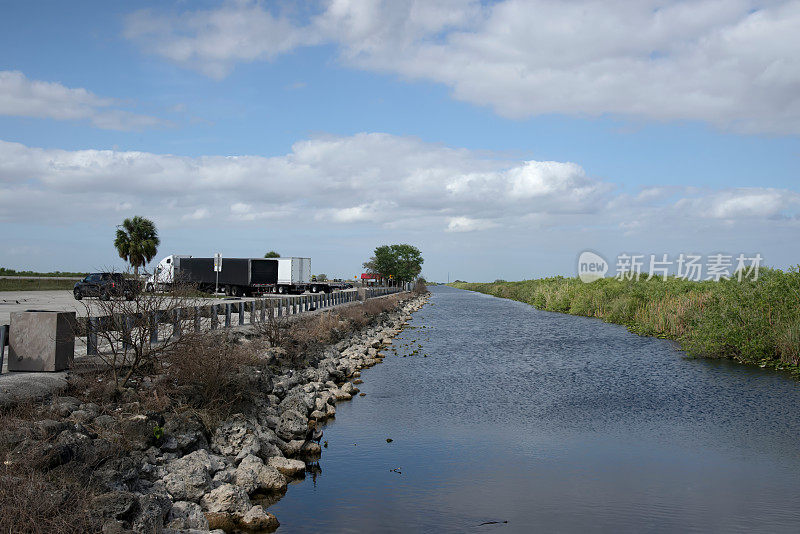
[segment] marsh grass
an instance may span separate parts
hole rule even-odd
[[[515,282],[476,283],[456,282],[452,286],[525,302],[543,310],[600,318],[605,321],[625,325],[634,333],[677,340],[690,355],[733,359],[740,362],[800,371],[800,271],[795,267],[787,271],[763,268],[757,281],[748,280],[690,281],[675,278],[627,281],[606,278],[586,285],[576,278],[557,277]]]

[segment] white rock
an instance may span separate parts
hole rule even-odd
[[[196,501],[210,488],[211,477],[226,466],[224,459],[218,456],[210,454],[204,448],[183,457],[169,462],[165,466],[167,474],[163,479],[166,488],[174,500],[181,501]]]
[[[240,487],[230,484],[224,484],[203,496],[200,503],[204,510],[209,512],[232,513],[238,513],[243,514],[250,510],[252,506],[246,492]]]
[[[257,505],[252,507],[249,511],[242,516],[238,521],[240,526],[246,529],[256,531],[270,531],[276,529],[279,525],[277,518],[273,515],[265,511],[263,507]]]
[[[293,459],[289,459],[281,457],[272,457],[268,459],[268,465],[273,467],[286,476],[296,476],[305,472],[306,464],[302,461]]]
[[[287,482],[284,476],[274,467],[266,465],[256,456],[251,455],[244,458],[236,469],[234,476],[235,483],[249,494],[257,490],[270,491],[279,491],[286,488]]]

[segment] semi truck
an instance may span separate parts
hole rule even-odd
[[[171,255],[162,259],[146,283],[147,291],[167,290],[177,283],[190,284],[203,291],[212,292],[218,287],[231,296],[248,296],[265,293],[300,294],[308,290],[312,292],[329,292],[341,288],[338,282],[318,282],[312,280],[310,258],[297,257],[275,258],[222,258],[219,274],[214,269],[214,257],[193,257],[189,255]]]

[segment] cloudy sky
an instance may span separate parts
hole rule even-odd
[[[761,253],[767,264],[783,268],[800,263],[800,2],[779,0],[605,1],[582,0],[418,1],[323,0],[316,2],[3,2],[0,16],[0,265],[13,268],[85,270],[122,265],[112,246],[115,225],[133,214],[154,219],[163,238],[158,257],[169,254],[260,256],[267,250],[312,257],[314,271],[351,278],[376,245],[399,242],[417,244],[425,256],[424,274],[431,279],[519,279],[551,274],[574,275],[577,254],[591,248],[612,261],[618,253],[665,254]]]

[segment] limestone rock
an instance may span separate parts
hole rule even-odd
[[[279,491],[286,488],[287,482],[284,476],[274,467],[265,465],[261,459],[253,455],[249,455],[243,459],[237,468],[234,474],[234,480],[235,484],[243,489],[249,494],[257,490],[268,491]]]
[[[257,505],[253,507],[239,519],[239,525],[243,528],[255,531],[271,531],[277,529],[279,525],[277,518],[273,515],[265,511],[263,507]]]
[[[285,476],[290,477],[297,476],[305,472],[306,464],[299,460],[290,459],[279,457],[272,457],[268,459],[268,465],[276,469]]]
[[[246,492],[241,488],[232,484],[222,484],[222,485],[203,496],[200,502],[203,509],[208,512],[215,513],[246,513],[252,506]]]
[[[207,450],[202,449],[167,463],[165,467],[168,473],[163,480],[167,490],[175,501],[196,501],[202,497],[206,491],[210,488],[212,476],[218,471],[226,467],[225,460],[218,456],[209,454]]]
[[[179,530],[186,529],[209,530],[209,524],[200,506],[194,502],[182,501],[174,502],[167,516],[167,527],[173,529]]]
[[[301,439],[305,439],[308,432],[308,421],[306,416],[294,410],[287,410],[282,415],[276,432],[279,437],[285,440]]]

